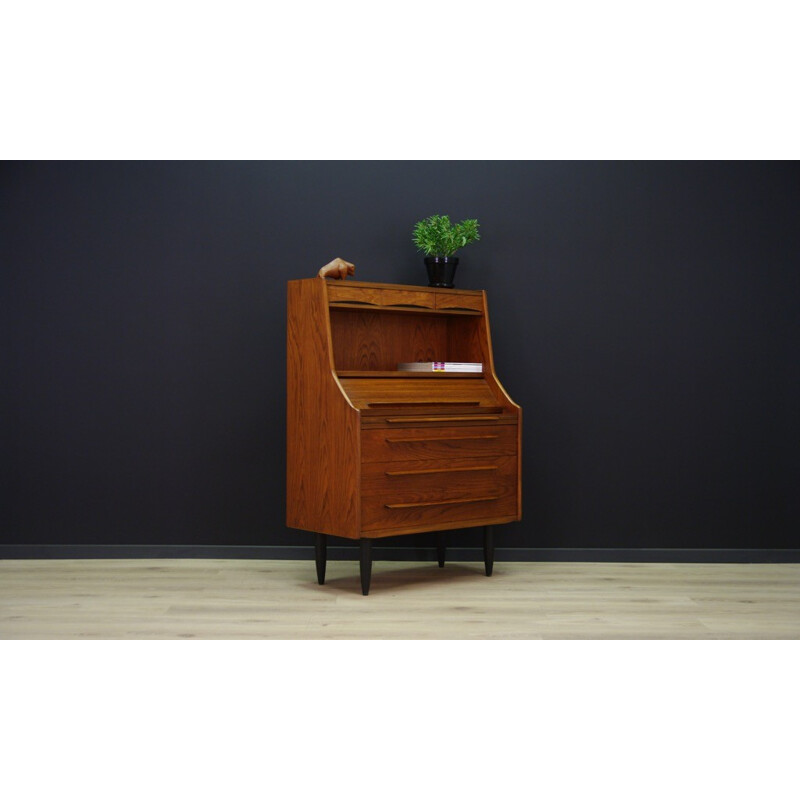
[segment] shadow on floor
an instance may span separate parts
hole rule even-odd
[[[400,567],[386,567],[387,562],[374,562],[372,568],[372,574],[369,595],[399,589],[412,589],[427,585],[459,583],[481,579],[488,580],[482,563],[469,564],[463,563],[446,564],[444,568],[439,568],[437,563]],[[344,593],[361,595],[359,564],[355,561],[352,565],[352,574],[334,577],[326,576],[325,584],[321,586],[314,581],[312,587],[321,591],[336,591]]]

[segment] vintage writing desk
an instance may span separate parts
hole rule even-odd
[[[495,375],[485,292],[332,280],[318,277],[288,282],[287,357],[287,526],[316,533],[316,561],[319,584],[324,584],[327,536],[359,539],[362,594],[368,594],[371,574],[371,542],[375,538],[439,530],[438,565],[444,566],[444,530],[483,526],[486,575],[491,575],[493,562],[492,526],[520,519],[521,410],[506,393]],[[482,362],[483,373],[411,373],[398,371],[398,363],[413,361]]]

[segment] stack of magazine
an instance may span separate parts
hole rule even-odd
[[[398,364],[398,371],[431,372],[465,372],[482,373],[483,369],[482,363],[468,362],[404,362]]]

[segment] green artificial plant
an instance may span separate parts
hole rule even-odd
[[[433,215],[416,223],[413,230],[413,240],[418,249],[430,257],[451,257],[461,248],[471,243],[479,240],[478,223],[477,219],[466,219],[452,226],[448,215]]]

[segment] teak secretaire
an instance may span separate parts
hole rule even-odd
[[[491,526],[521,519],[521,409],[510,399],[495,375],[485,292],[332,280],[317,277],[288,282],[287,357],[287,526],[315,532],[318,581],[324,583],[327,535],[361,540],[361,591],[369,593],[372,538],[483,526],[486,575],[492,572],[493,546]],[[399,363],[419,361],[482,362],[483,373],[399,372]],[[444,533],[439,536],[439,565],[444,565]]]

